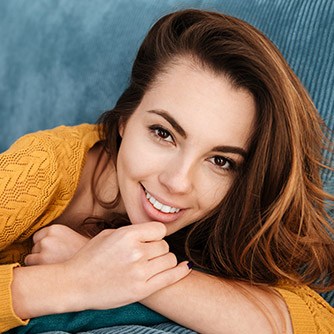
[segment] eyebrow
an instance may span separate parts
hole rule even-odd
[[[213,148],[212,151],[216,151],[224,153],[232,153],[241,155],[245,160],[247,157],[247,152],[243,149],[239,147],[233,146],[217,146]]]
[[[175,130],[177,132],[185,139],[187,138],[187,134],[185,130],[182,127],[169,113],[163,110],[149,110],[146,112],[156,114],[164,118]],[[243,148],[235,146],[227,146],[221,145],[223,146],[217,146],[212,149],[212,151],[220,152],[225,153],[232,153],[241,155],[245,160],[247,156],[247,153]]]
[[[147,112],[156,114],[162,117],[168,122],[169,122],[174,129],[185,139],[187,138],[187,136],[186,132],[178,122],[170,115],[165,111],[161,110],[150,110]]]

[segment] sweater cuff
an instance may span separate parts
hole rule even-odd
[[[1,320],[0,327],[0,332],[2,332],[18,326],[25,325],[30,321],[27,320],[23,320],[18,317],[15,313],[13,309],[12,300],[11,286],[13,278],[13,268],[21,266],[17,263],[14,264],[0,265],[0,316]]]
[[[317,330],[314,321],[314,317],[303,299],[293,292],[282,288],[275,287],[275,290],[281,295],[285,302],[288,308],[293,329],[294,334],[317,334]]]

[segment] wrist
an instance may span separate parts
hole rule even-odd
[[[16,315],[22,319],[27,319],[50,314],[63,313],[72,311],[75,304],[71,293],[70,282],[66,277],[67,272],[63,264],[54,264],[50,265],[43,265],[27,267],[18,267],[13,270],[13,279],[11,287],[13,309]]]

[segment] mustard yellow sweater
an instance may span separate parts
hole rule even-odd
[[[93,125],[84,124],[79,126],[71,127],[62,126],[52,130],[42,131],[22,137],[7,151],[0,155],[0,332],[28,323],[16,316],[12,308],[11,287],[13,268],[23,263],[24,258],[31,248],[31,237],[37,230],[51,222],[61,214],[69,203],[73,196],[79,181],[80,173],[84,165],[87,152],[99,139],[97,127]],[[280,285],[277,289],[287,303],[293,324],[295,334],[334,333],[334,309],[316,293],[305,286]]]

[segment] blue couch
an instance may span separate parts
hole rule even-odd
[[[1,117],[0,130],[0,152],[5,151],[15,139],[28,132],[54,127],[61,124],[71,125],[86,122],[95,122],[99,114],[112,107],[127,84],[130,71],[138,46],[149,28],[159,17],[171,11],[188,7],[222,11],[241,18],[261,29],[279,48],[308,90],[322,116],[330,129],[334,128],[334,0],[186,0],[182,1],[172,0],[157,1],[151,0],[28,0],[0,0],[0,113]],[[334,173],[327,172],[322,175],[325,187],[334,194]],[[334,160],[333,155],[327,152],[324,156],[331,164]],[[151,312],[150,316],[158,322],[164,320]],[[75,331],[89,327],[72,327],[68,331]],[[144,312],[137,304],[134,311]]]
[[[330,0],[168,0],[161,1],[147,0],[52,0],[13,0],[9,1],[1,0],[0,5],[0,111],[1,115],[0,134],[0,152],[4,151],[16,139],[25,133],[56,126],[62,124],[72,125],[84,122],[95,122],[100,113],[112,107],[127,84],[131,66],[138,47],[146,32],[156,19],[170,11],[190,7],[222,11],[246,20],[267,34],[279,48],[310,93],[319,111],[325,119],[330,128],[334,128],[334,93],[334,2]],[[331,187],[332,175],[326,174],[324,180],[327,186]]]

